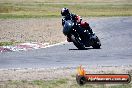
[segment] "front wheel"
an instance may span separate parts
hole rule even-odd
[[[96,35],[96,39],[93,40],[93,45],[91,46],[95,49],[100,49],[101,43],[98,37]]]
[[[82,50],[86,49],[84,44],[82,43],[81,42],[81,38],[78,36],[75,37],[73,34],[71,37],[73,43],[78,49]]]

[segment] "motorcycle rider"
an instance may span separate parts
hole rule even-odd
[[[84,28],[89,31],[90,35],[94,35],[94,34],[91,28],[87,22],[82,22],[82,18],[79,16],[75,14],[70,13],[70,12],[68,8],[62,8],[61,11],[61,15],[63,16],[62,21],[62,26],[64,26],[65,22],[65,20],[72,20],[72,21],[77,23],[83,28]],[[70,42],[70,40],[68,38],[67,40]]]

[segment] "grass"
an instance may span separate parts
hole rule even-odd
[[[79,3],[100,3],[104,2],[107,3],[105,2],[110,3],[121,3],[130,2],[128,3],[132,2],[132,0],[0,0],[2,2],[39,2],[52,3],[59,3],[57,2],[62,3],[76,3],[74,2]]]
[[[6,46],[11,45],[15,45],[21,42],[16,42],[12,41],[10,42],[0,42],[0,46]]]
[[[24,2],[21,3],[17,2],[2,2],[4,3],[0,3],[0,18],[5,18],[3,19],[10,18],[33,18],[50,17],[60,17],[60,12],[61,8],[65,7],[70,8],[71,12],[78,14],[84,17],[90,16],[94,17],[95,16],[101,17],[99,16],[132,16],[132,3],[84,3],[78,4],[62,3],[58,3],[60,4],[54,3],[37,2],[28,3],[27,1],[26,3]]]
[[[80,86],[76,83],[75,79],[56,79],[54,80],[50,80],[46,81],[42,80],[26,81],[25,80],[19,81],[10,81],[3,83],[0,84],[0,88],[130,88],[132,87],[132,83],[128,84],[119,84],[115,85],[107,84],[86,84],[82,86]]]
[[[71,75],[70,79],[69,77],[67,78],[63,77],[65,78],[54,79],[48,80],[34,80],[30,81],[24,80],[12,80],[4,81],[0,81],[0,88],[132,88],[132,82],[131,82],[128,84],[90,84],[86,83],[86,84],[81,86],[77,84],[75,77],[76,79],[76,75],[72,74]],[[130,72],[128,72],[131,76],[132,78],[132,74],[130,69]]]

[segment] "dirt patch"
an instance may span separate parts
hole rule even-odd
[[[40,19],[0,19],[0,42],[12,41],[23,42],[36,42],[43,43],[47,42],[51,44],[56,43],[63,41],[65,41],[65,37],[62,32],[61,19],[61,18],[44,18]]]

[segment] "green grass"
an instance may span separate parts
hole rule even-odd
[[[52,3],[59,3],[57,2],[62,3],[101,3],[103,2],[107,3],[105,2],[110,3],[123,3],[130,2],[128,3],[132,2],[132,0],[0,0],[2,2],[31,2],[29,3],[34,2],[39,2]]]
[[[6,46],[11,45],[15,45],[21,42],[16,42],[12,41],[14,42],[10,41],[12,42],[0,42],[0,46]]]
[[[0,88],[107,88],[105,87],[110,88],[131,88],[132,86],[131,82],[130,84],[119,84],[115,85],[107,84],[86,84],[82,86],[80,86],[76,83],[75,79],[56,79],[54,80],[50,80],[46,81],[42,80],[26,81],[25,80],[21,81],[9,81],[4,83],[4,82],[0,84]]]
[[[101,16],[132,16],[132,3],[88,3],[74,4],[66,3],[68,4],[60,3],[62,4],[52,3],[40,3],[40,2],[26,3],[28,2],[24,3],[25,2],[21,3],[6,3],[2,2],[4,3],[0,3],[0,18],[5,18],[3,19],[10,18],[33,18],[50,17],[60,17],[60,12],[61,8],[65,7],[70,8],[71,12],[78,14],[84,17],[90,16],[91,17],[96,16],[100,17]]]

